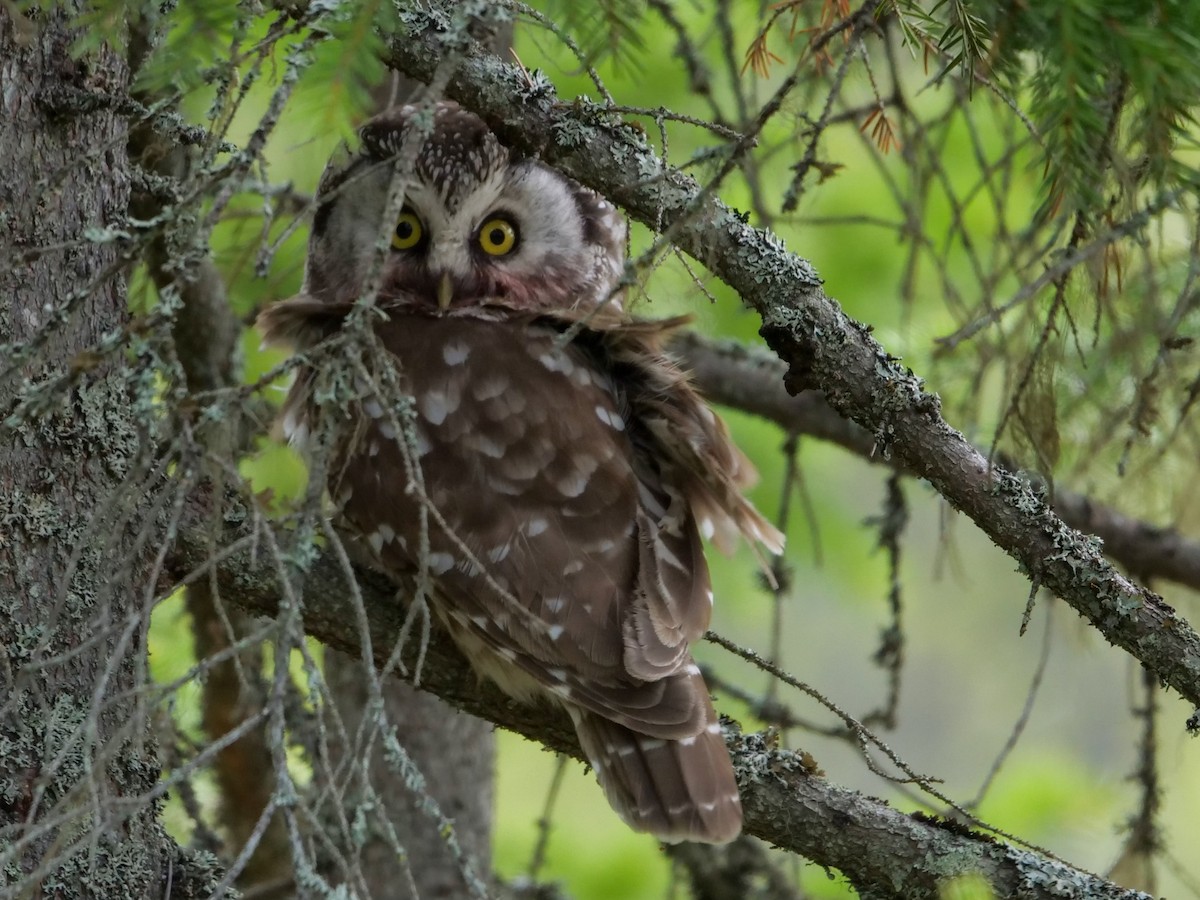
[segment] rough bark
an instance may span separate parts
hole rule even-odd
[[[152,400],[136,370],[89,352],[128,320],[118,244],[104,238],[103,229],[123,222],[129,196],[125,122],[106,111],[82,111],[72,104],[80,90],[121,89],[128,77],[124,63],[106,47],[76,58],[71,51],[79,35],[65,24],[75,8],[18,14],[6,3],[0,9],[0,310],[0,603],[0,896],[118,897],[207,896],[211,873],[205,861],[182,853],[162,829],[154,796],[160,766],[143,705],[145,588],[164,488],[163,473],[154,471],[145,418]]]
[[[490,871],[494,738],[491,723],[451,707],[435,695],[420,691],[398,679],[387,679],[382,720],[400,728],[400,741],[419,771],[428,794],[435,799],[443,814],[454,822],[458,843],[473,859],[477,873]],[[375,829],[362,845],[355,863],[371,897],[410,900],[421,898],[455,898],[465,895],[463,876],[436,822],[423,812],[419,800],[385,758],[378,739],[373,741],[374,749],[366,758],[343,746],[337,750],[353,772],[343,806],[349,809],[362,803],[369,785],[375,807],[384,812],[404,852],[398,855],[385,836]],[[361,659],[331,649],[325,656],[326,677],[348,735],[365,736],[378,720],[372,717]]]

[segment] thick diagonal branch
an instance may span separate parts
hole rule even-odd
[[[868,431],[834,411],[819,391],[805,391],[791,396],[783,386],[787,366],[771,353],[729,341],[716,341],[691,332],[680,332],[670,346],[692,373],[695,383],[709,400],[765,418],[791,433],[807,435],[838,445],[871,462],[895,465],[876,451],[876,441]],[[1152,525],[1057,485],[1053,494],[1052,509],[1070,526],[1101,538],[1105,555],[1139,577],[1168,580],[1200,591],[1200,543],[1170,528]],[[1036,483],[1039,476],[1024,474]]]

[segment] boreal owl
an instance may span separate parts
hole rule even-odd
[[[682,320],[646,323],[625,315],[620,287],[625,268],[625,224],[611,203],[540,162],[507,150],[478,116],[450,102],[390,109],[361,128],[359,150],[334,156],[320,183],[302,293],[265,310],[259,321],[266,340],[305,350],[338,333],[362,295],[377,308],[371,327],[411,412],[398,429],[397,406],[359,379],[360,395],[343,409],[327,485],[343,527],[401,584],[432,583],[431,607],[476,669],[521,701],[547,700],[564,706],[610,804],[629,825],[666,841],[728,842],[740,832],[742,811],[734,774],[709,692],[688,647],[707,630],[713,599],[701,536],[726,550],[739,535],[779,552],[783,537],[741,496],[754,471],[663,347],[664,336]],[[303,443],[315,428],[317,371],[302,367],[286,403],[282,426],[293,443]],[[381,221],[402,187],[404,202],[394,221]]]

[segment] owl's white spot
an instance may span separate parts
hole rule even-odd
[[[662,739],[644,739],[639,741],[640,748],[645,751],[654,751],[662,748],[666,746],[666,741]]]
[[[376,440],[372,439],[368,445],[368,455],[372,457],[377,456],[380,451],[380,443]]]
[[[707,590],[707,598],[710,606],[714,605],[714,592],[711,590]]]
[[[498,374],[485,378],[481,378],[472,385],[472,394],[477,400],[484,401],[501,396],[509,388],[510,382],[506,375]]]
[[[432,445],[424,430],[419,426],[412,429],[412,439],[413,447],[418,457],[422,457],[431,451]]]
[[[700,520],[699,524],[702,536],[707,540],[711,540],[715,533],[715,526],[712,519],[709,517],[705,517]]]
[[[585,547],[585,549],[591,552],[601,554],[606,554],[612,551],[616,545],[614,541],[610,539],[603,539]]]
[[[380,554],[384,541],[383,535],[378,531],[368,534],[368,542],[375,554]]]
[[[516,660],[516,654],[512,649],[504,647],[500,647],[495,652],[504,659],[511,662]]]
[[[390,542],[395,538],[396,534],[393,528],[388,523],[380,523],[376,529],[385,543]]]
[[[615,748],[617,755],[621,757],[626,757],[638,752],[639,748],[635,745],[631,744],[626,744]],[[610,745],[609,748],[610,754],[614,748]]]
[[[526,480],[532,479],[542,471],[543,463],[536,456],[526,455],[531,448],[525,447],[523,453],[515,453],[509,457],[504,459],[500,466],[505,475],[515,479]]]
[[[546,671],[553,679],[560,681],[565,681],[567,675],[566,670],[559,668],[551,668]]]
[[[488,476],[488,483],[491,488],[498,493],[510,496],[519,496],[524,493],[524,488],[504,479],[498,478],[494,476]]]
[[[618,431],[623,431],[625,427],[625,423],[620,414],[601,405],[595,406],[595,412],[600,421],[608,425]]]
[[[383,417],[383,409],[380,403],[375,398],[371,398],[363,402],[362,407],[365,413],[373,419],[377,419]]]
[[[550,627],[547,633],[552,641],[556,641],[561,637],[564,632],[564,626],[556,624]]]
[[[417,404],[422,416],[433,425],[439,425],[443,423],[448,415],[457,409],[459,397],[456,392],[452,395],[441,389],[430,389],[417,398]]]
[[[458,562],[456,568],[467,576],[472,577],[479,575],[482,571],[474,560],[467,558]]]
[[[469,440],[474,449],[491,458],[500,459],[505,455],[506,446],[482,434],[473,434],[469,436]]]
[[[511,545],[508,541],[494,547],[487,551],[487,555],[489,560],[494,563],[498,563],[504,560],[509,554],[511,550]]]
[[[445,573],[455,566],[455,559],[451,554],[442,552],[431,552],[428,557],[428,561],[429,571],[433,574],[440,575]]]
[[[524,529],[527,535],[531,537],[535,537],[546,531],[549,523],[545,518],[540,517],[536,517],[530,519],[526,524]]]
[[[480,615],[475,615],[470,617],[470,621],[476,626],[481,629],[486,629],[488,625],[488,620],[486,616]]]
[[[465,342],[459,341],[452,341],[443,346],[442,353],[444,361],[449,365],[459,365],[467,359],[470,353],[470,348]]]
[[[568,376],[575,370],[575,366],[571,359],[563,352],[548,351],[538,356],[538,361],[549,371],[561,373]]]
[[[691,746],[695,744],[697,740],[697,736],[691,736],[680,739],[678,741],[681,746],[687,747]]]
[[[563,569],[562,575],[567,576],[575,574],[583,570],[583,562],[580,560],[571,560]]]
[[[378,428],[380,433],[383,438],[390,441],[395,439],[397,435],[397,432],[394,426],[389,422],[380,422]]]
[[[543,602],[544,607],[550,612],[556,614],[562,611],[565,605],[565,599],[561,597],[547,598]]]
[[[719,722],[711,722],[705,729],[708,733],[717,735],[721,734],[721,727]]]
[[[572,498],[580,496],[586,488],[590,475],[579,471],[575,471],[569,476],[559,481],[557,484],[558,489],[565,497]]]
[[[693,663],[688,665],[685,669],[686,674],[693,676],[697,676],[701,674],[701,669],[695,664]]]

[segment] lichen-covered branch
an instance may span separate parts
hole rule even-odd
[[[805,391],[793,396],[782,387],[787,366],[771,353],[729,341],[716,341],[692,332],[680,332],[672,343],[672,350],[684,361],[698,387],[712,401],[758,415],[779,425],[786,431],[832,442],[873,463],[895,464],[877,452],[873,435],[833,410],[819,391]],[[1170,528],[1157,526],[1122,513],[1087,496],[1056,486],[1051,506],[1067,525],[1101,538],[1105,555],[1139,577],[1168,580],[1200,591],[1200,543]],[[1040,476],[1024,474],[1037,484]]]
[[[1065,864],[939,820],[902,813],[883,802],[834,785],[814,771],[811,761],[791,751],[775,749],[761,735],[733,733],[728,738],[743,796],[746,832],[822,865],[840,869],[864,897],[937,898],[949,879],[986,878],[998,898],[1116,898],[1144,900],[1148,895],[1118,887]],[[311,563],[303,583],[304,631],[333,648],[361,656],[357,611],[347,580],[355,579],[369,626],[375,663],[382,666],[392,654],[404,624],[405,606],[387,580],[367,570],[348,571],[327,553]],[[549,749],[583,759],[571,723],[562,710],[522,705],[475,675],[447,636],[434,630],[420,672],[420,686],[465,711],[537,741]],[[225,547],[241,544],[244,549],[212,558],[206,497],[197,494],[187,517],[194,523],[180,531],[164,575],[179,580],[206,578],[212,566],[223,594],[254,614],[275,615],[280,601],[274,570],[255,555],[249,525],[231,526],[221,540]],[[413,678],[418,639],[412,636],[401,657],[407,667],[406,681]],[[235,519],[236,503],[225,504],[227,522]]]
[[[547,81],[485,54],[461,51],[463,56],[446,86],[446,94],[481,114],[507,144],[534,154],[615,200],[636,220],[669,233],[672,241],[729,285],[762,316],[761,334],[789,368],[784,384],[793,392],[817,386],[833,408],[872,434],[879,452],[894,457],[910,471],[928,481],[952,506],[969,516],[996,544],[1016,559],[1032,581],[1064,599],[1113,643],[1130,653],[1189,701],[1200,706],[1200,636],[1158,596],[1125,577],[1105,559],[1096,540],[1069,527],[1027,481],[991,463],[942,417],[938,397],[873,338],[868,327],[851,319],[822,289],[822,282],[810,264],[787,250],[776,236],[752,227],[688,176],[665,165],[639,133],[592,104],[560,102]],[[390,64],[411,76],[427,82],[446,53],[439,35],[413,18],[411,32],[392,42]]]

